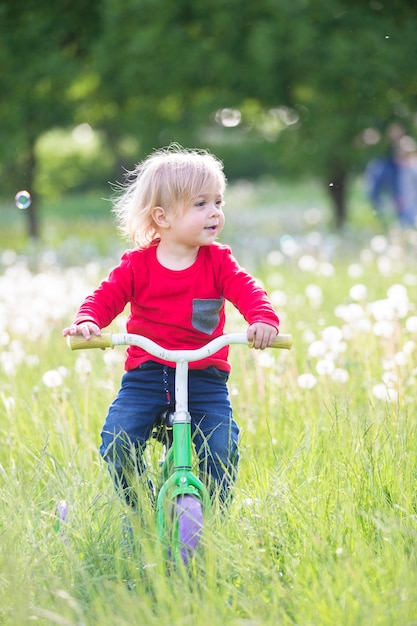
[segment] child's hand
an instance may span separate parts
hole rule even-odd
[[[101,336],[101,330],[95,323],[86,321],[80,324],[74,324],[69,327],[63,329],[62,333],[64,337],[67,336],[81,335],[87,340],[91,339],[91,335]]]
[[[253,342],[253,347],[257,349],[264,349],[271,345],[275,338],[278,333],[275,327],[265,323],[257,322],[249,326],[247,333],[248,342],[249,341]]]

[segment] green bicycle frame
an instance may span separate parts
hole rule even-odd
[[[173,418],[173,443],[167,454],[162,471],[165,481],[159,490],[156,507],[156,526],[157,534],[166,552],[173,548],[171,544],[175,541],[175,528],[172,537],[170,530],[172,524],[173,506],[177,497],[188,494],[197,497],[201,500],[205,516],[211,511],[211,502],[207,489],[200,479],[192,471],[192,451],[191,428],[191,417],[188,411],[188,360],[182,360],[177,363],[175,375],[176,397],[175,412]]]

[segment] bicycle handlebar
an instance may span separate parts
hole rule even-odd
[[[69,345],[72,350],[96,348],[112,348],[118,345],[132,345],[143,348],[151,355],[167,361],[175,362],[179,360],[194,361],[200,360],[210,356],[222,348],[229,344],[240,344],[252,346],[252,342],[248,341],[246,333],[230,333],[217,337],[201,348],[196,349],[168,350],[151,340],[143,336],[129,333],[104,333],[98,337],[94,335],[88,340],[79,335],[74,335],[69,337]],[[290,349],[292,345],[292,335],[288,334],[278,334],[270,348]]]

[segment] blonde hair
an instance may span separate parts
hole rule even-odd
[[[121,232],[131,240],[135,246],[139,247],[149,244],[158,234],[152,217],[152,208],[159,206],[167,210],[180,210],[185,208],[189,202],[194,200],[202,193],[214,188],[222,195],[226,185],[222,162],[206,150],[185,149],[177,144],[171,144],[169,147],[157,150],[136,166],[132,172],[128,172],[125,182],[120,188],[121,193],[115,200],[113,207]]]

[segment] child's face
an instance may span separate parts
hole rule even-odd
[[[219,192],[207,191],[202,191],[202,193],[183,209],[177,212],[169,211],[168,215],[169,223],[169,227],[162,236],[168,235],[172,242],[192,247],[199,246],[209,245],[214,242],[219,235],[223,228],[225,220],[222,208],[223,206],[223,195]]]

